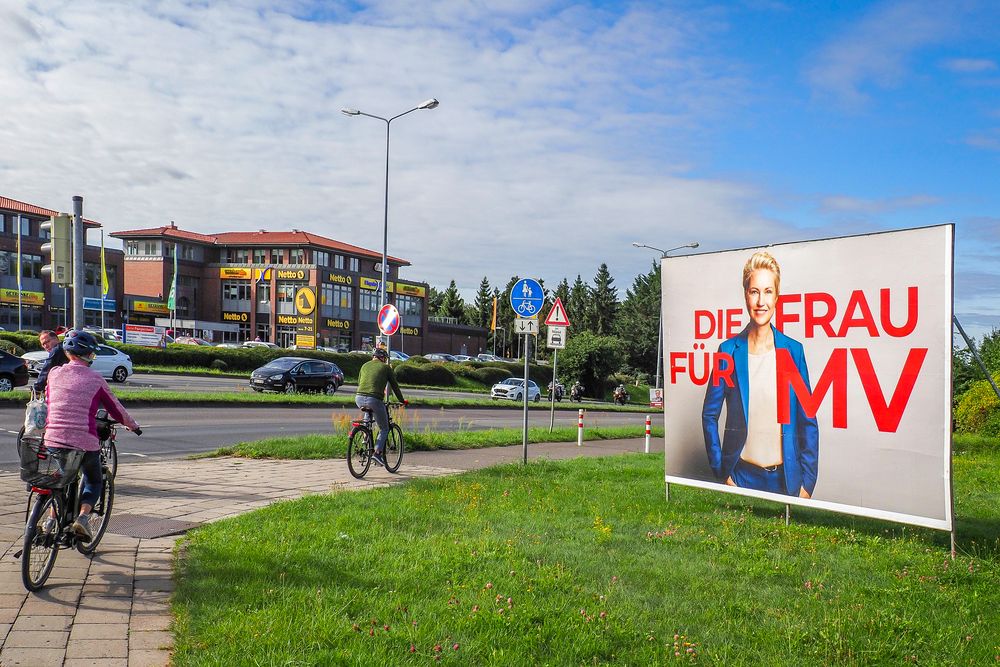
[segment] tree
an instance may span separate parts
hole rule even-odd
[[[458,291],[456,283],[452,280],[442,296],[441,304],[437,312],[437,316],[454,318],[460,323],[465,323],[465,306],[464,301]]]
[[[484,276],[481,282],[472,306],[474,318],[471,322],[473,325],[489,329],[491,324],[493,309],[493,300],[492,291],[488,279]]]
[[[581,276],[578,274],[575,281],[568,294],[568,299],[564,304],[566,307],[568,317],[573,324],[576,331],[590,330],[588,319],[590,296],[588,287],[582,280]]]
[[[443,299],[443,293],[432,286],[429,286],[427,294],[427,302],[426,304],[428,315],[437,316],[440,310]]]
[[[513,322],[515,318],[515,313],[509,304],[508,297],[515,285],[520,279],[517,275],[511,277],[504,288],[500,293],[498,301],[497,314],[497,325],[498,329],[503,329],[507,333],[501,334],[501,339],[505,347],[504,352],[499,356],[510,357],[514,357],[513,351],[516,347],[513,334]]]
[[[567,279],[563,278],[557,286],[553,294],[554,298],[559,298],[565,307],[569,303],[570,288]]]
[[[636,276],[631,287],[626,293],[626,297],[619,307],[615,324],[616,335],[622,342],[626,356],[626,363],[632,368],[650,375],[655,375],[659,329],[660,297],[660,267],[655,263],[650,272]]]
[[[569,337],[566,347],[559,356],[559,365],[562,377],[579,380],[583,384],[585,396],[601,397],[605,394],[607,379],[610,375],[620,369],[625,357],[621,342],[612,336],[598,336],[588,332],[579,332]]]
[[[591,298],[587,309],[590,328],[594,333],[600,336],[610,335],[614,330],[614,324],[618,307],[617,288],[614,287],[614,280],[609,271],[606,263],[602,263],[599,268],[594,280],[594,286],[591,292]]]

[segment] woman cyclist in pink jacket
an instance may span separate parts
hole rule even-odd
[[[112,418],[138,434],[142,432],[140,427],[111,392],[105,380],[90,367],[98,348],[98,343],[94,336],[84,331],[72,330],[66,336],[62,344],[69,362],[50,371],[46,387],[46,398],[48,412],[44,439],[47,447],[80,449],[85,452],[81,468],[84,486],[80,498],[80,513],[73,525],[74,532],[86,542],[93,538],[89,522],[91,509],[102,491],[100,445],[95,418],[97,410],[103,406]]]

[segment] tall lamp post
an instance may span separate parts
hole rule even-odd
[[[662,326],[662,280],[661,283],[661,293],[660,306],[658,310],[658,329],[657,360],[655,384],[656,389],[661,388],[662,364],[663,331]],[[661,265],[662,272],[662,260],[668,257],[669,253],[683,249],[694,249],[699,247],[699,243],[695,242],[665,250],[645,244],[641,244],[637,242],[632,242],[633,247],[650,249],[660,253]]]
[[[380,291],[380,306],[384,306],[387,302],[387,278],[388,274],[387,259],[387,251],[389,187],[389,132],[391,121],[418,110],[437,108],[440,102],[436,99],[431,98],[404,112],[388,118],[371,114],[352,108],[344,108],[340,111],[347,116],[365,116],[383,121],[386,125],[386,151],[385,174],[384,219]]]

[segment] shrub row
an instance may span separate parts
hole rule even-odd
[[[961,433],[977,434],[995,437],[1000,435],[1000,401],[989,382],[983,380],[974,382],[969,390],[962,395],[955,410],[955,431]],[[1000,384],[1000,372],[994,376],[994,381]]]

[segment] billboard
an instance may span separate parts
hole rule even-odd
[[[664,357],[665,478],[670,482],[947,530],[952,528],[951,469],[951,390],[953,225],[941,226],[669,258],[662,262]]]

